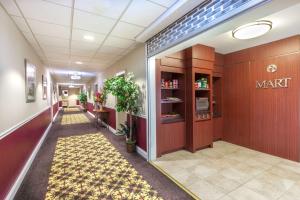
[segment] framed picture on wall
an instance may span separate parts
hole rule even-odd
[[[36,96],[36,67],[26,59],[25,60],[25,89],[26,99],[26,103],[35,102]]]
[[[43,74],[42,76],[42,92],[43,100],[47,99],[47,79]]]

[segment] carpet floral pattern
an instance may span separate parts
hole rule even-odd
[[[69,114],[63,115],[61,122],[62,125],[77,124],[86,123],[90,123],[90,121],[87,117],[86,115],[81,113],[82,114]]]
[[[143,178],[133,167],[101,133],[78,136],[74,136],[62,138],[59,138],[57,143],[48,183],[47,191],[45,199],[47,200],[58,199],[86,199],[121,200],[160,200],[162,199],[158,194]]]
[[[79,112],[80,111],[79,107],[65,107],[67,108],[63,108],[64,112],[68,112],[66,113],[71,112]]]

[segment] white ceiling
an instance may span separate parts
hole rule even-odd
[[[95,79],[96,78],[96,74],[94,73],[85,72],[81,72],[65,70],[54,69],[50,69],[51,74],[56,83],[62,83],[71,85],[76,84],[85,84]],[[71,77],[73,75],[78,75],[82,78],[79,80],[72,80]]]
[[[43,61],[43,62],[51,67],[58,68],[88,71],[96,71],[101,70],[111,65],[136,47],[137,43],[136,36],[140,34],[160,16],[179,0],[0,0],[0,2],[15,22],[18,27]],[[87,41],[83,38],[85,35],[94,36],[94,41]],[[74,62],[80,61],[84,63],[79,65]]]
[[[159,57],[173,53],[184,49],[197,44],[201,44],[209,46],[214,47],[217,52],[224,54],[267,43],[295,35],[300,34],[300,30],[299,26],[300,22],[300,0],[285,0],[284,5],[282,0],[272,0],[271,2],[246,12],[234,18],[194,37],[161,53],[156,57]],[[273,26],[272,30],[265,35],[260,37],[247,40],[240,40],[232,38],[232,31],[237,27],[260,19],[269,20],[273,22]]]

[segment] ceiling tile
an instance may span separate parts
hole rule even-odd
[[[71,44],[71,49],[85,50],[88,51],[96,51],[99,47],[99,45],[94,43],[89,43],[85,42],[75,41],[73,40]]]
[[[127,48],[131,46],[134,42],[133,40],[122,39],[120,38],[109,36],[107,40],[105,41],[104,45],[115,47],[122,48]]]
[[[75,8],[96,14],[104,16],[109,17],[116,19],[119,18],[119,17],[126,7],[129,2],[129,0],[82,0],[76,0],[75,3]]]
[[[71,58],[71,62],[73,62],[73,63],[77,61],[79,61],[85,63],[90,61],[91,59],[91,55],[90,57],[84,56],[78,56],[72,55]]]
[[[93,32],[106,34],[107,33],[111,30],[115,22],[115,20],[108,18],[99,16],[76,10],[74,12],[74,16],[73,27],[76,28],[82,29]]]
[[[19,10],[14,2],[15,1],[9,0],[0,0],[0,2],[7,11],[9,14],[17,16],[22,16],[20,12],[19,11]]]
[[[18,3],[23,13],[26,18],[34,19],[51,23],[64,25],[69,26],[70,26],[71,18],[71,8],[66,8],[68,7],[58,5],[44,1],[38,0],[33,0],[27,1],[23,0],[19,0]]]
[[[44,0],[48,2],[57,4],[65,6],[72,7],[73,1],[74,0]]]
[[[139,26],[134,25],[123,22],[119,22],[112,32],[111,35],[113,36],[117,36],[122,38],[133,39],[140,33],[144,30],[144,28]]]
[[[166,8],[150,2],[145,0],[133,0],[132,4],[129,7],[121,19],[123,21],[134,24],[146,27],[148,26],[160,16],[166,9]]]
[[[167,7],[171,7],[172,5],[178,1],[179,0],[150,0],[148,1],[153,2],[159,4],[159,5]]]
[[[95,59],[106,60],[112,60],[116,58],[118,56],[116,55],[106,54],[102,53],[98,53],[95,55]]]
[[[13,19],[19,28],[22,32],[30,32],[30,30],[25,21],[24,18],[15,16],[12,16]]]
[[[100,45],[103,41],[105,37],[105,35],[103,34],[99,34],[91,32],[78,29],[73,29],[72,34],[72,40],[80,41],[83,42],[88,43],[92,43]],[[94,37],[94,41],[88,41],[84,39],[84,36],[92,36]]]
[[[125,51],[127,49],[115,47],[109,46],[104,46],[106,45],[102,46],[100,50],[99,49],[99,53],[103,53],[108,54],[118,55]]]
[[[69,56],[70,58],[69,54],[65,54],[51,53],[46,53],[46,57],[51,60],[52,59],[58,60],[62,60],[66,62],[70,61],[69,60]]]
[[[44,52],[49,53],[53,53],[68,54],[69,52],[69,48],[67,47],[62,47],[49,45],[45,45],[41,44],[42,48],[43,48]]]
[[[38,34],[50,36],[62,38],[67,39],[69,39],[70,33],[70,32],[69,28],[64,26],[52,24],[40,22],[41,21],[32,20],[28,20],[29,25],[31,28],[34,34]]]
[[[96,51],[92,51],[81,49],[73,49],[75,48],[71,49],[71,55],[73,56],[77,56],[75,55],[80,56],[86,56],[84,57],[92,56],[94,55]]]
[[[36,35],[36,37],[39,42],[42,46],[53,46],[60,47],[69,48],[69,40],[56,37],[52,37],[43,35]]]

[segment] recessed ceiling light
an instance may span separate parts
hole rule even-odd
[[[95,40],[94,36],[90,35],[85,35],[83,36],[84,40],[89,41],[94,41]]]
[[[257,21],[250,23],[246,24],[235,29],[232,33],[233,37],[237,39],[241,39],[242,40],[255,38],[261,36],[265,34],[272,29],[272,23],[271,21],[263,20],[259,20],[261,21]]]
[[[84,64],[80,61],[76,61],[75,63],[79,65]]]
[[[81,76],[77,75],[72,75],[71,78],[73,80],[80,80],[81,78]]]
[[[69,88],[74,88],[76,86],[73,85],[69,85]]]

